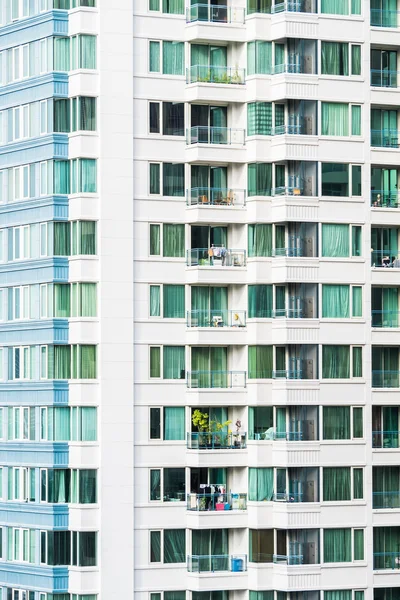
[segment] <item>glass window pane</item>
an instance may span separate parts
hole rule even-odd
[[[160,347],[150,347],[150,378],[161,378],[161,351]]]
[[[150,181],[150,194],[159,194],[161,193],[160,182],[160,168],[161,168],[160,164],[156,163],[150,163],[149,167]]]

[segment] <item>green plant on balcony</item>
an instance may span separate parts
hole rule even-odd
[[[233,83],[238,84],[242,83],[242,78],[240,74],[237,66],[236,65],[235,71],[232,76],[230,82]]]
[[[229,437],[231,432],[229,432],[228,428],[232,421],[228,420],[222,423],[218,421],[210,421],[210,431],[212,432],[214,440],[214,446],[229,447]]]
[[[211,80],[211,72],[209,71],[206,73],[202,72],[202,74],[198,76],[198,82],[202,82],[209,83]]]
[[[215,83],[230,84],[232,81],[232,77],[227,73],[229,72],[225,71],[223,73],[219,75],[215,75],[213,80]]]
[[[206,443],[211,444],[211,436],[209,432],[210,428],[210,424],[209,417],[208,413],[204,413],[197,409],[192,413],[192,423],[194,427],[196,427],[199,433],[199,445],[206,445]],[[207,435],[204,434],[207,433]]]

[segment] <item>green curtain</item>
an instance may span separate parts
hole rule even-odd
[[[97,317],[97,284],[93,283],[79,283],[79,316],[86,317]]]
[[[373,527],[373,552],[381,554],[382,555],[374,556],[374,569],[393,569],[393,566],[396,566],[393,558],[398,556],[400,544],[400,527],[393,526],[389,527]]]
[[[158,285],[151,285],[150,288],[150,316],[154,316],[159,317],[160,315],[160,286]]]
[[[325,591],[323,592],[324,596],[324,600],[352,600],[352,590],[332,590],[330,591]]]
[[[161,191],[160,186],[160,164],[158,163],[150,163],[149,167],[150,171],[149,176],[150,174],[150,194],[154,194],[158,195]]]
[[[185,183],[184,164],[163,163],[163,196],[182,197],[185,195]]]
[[[182,224],[175,224],[163,223],[163,257],[185,257],[185,226]]]
[[[273,294],[273,285],[248,285],[248,318],[272,318]]]
[[[350,406],[323,406],[323,440],[340,440],[351,439],[350,420]]]
[[[70,222],[54,222],[54,254],[57,256],[68,256],[71,254],[70,235]]]
[[[83,69],[90,69],[92,70],[97,68],[96,63],[96,36],[90,35],[78,35],[79,43],[79,61],[78,68]]]
[[[71,316],[70,297],[71,297],[70,290],[70,286],[67,284],[54,284],[54,316],[62,318],[69,317]]]
[[[361,13],[361,0],[351,0],[351,14],[360,15]]]
[[[275,72],[282,72],[284,68],[285,58],[285,45],[280,43],[275,43],[275,62],[274,60],[275,67],[278,67],[278,69],[275,69]]]
[[[247,75],[262,74],[272,74],[272,42],[257,40],[256,41],[248,42],[247,47]]]
[[[268,257],[272,256],[272,224],[250,224],[248,227],[248,253],[249,257],[253,257],[257,256],[264,257]]]
[[[161,375],[161,366],[160,368],[161,360],[161,352],[160,347],[150,347],[150,378],[159,378]]]
[[[54,38],[54,71],[61,71],[65,72],[70,70],[70,38],[66,37],[58,37],[58,36]]]
[[[185,407],[164,407],[164,440],[185,440]]]
[[[163,74],[176,75],[184,75],[184,43],[175,41],[163,41]]]
[[[178,563],[182,563],[186,562],[186,529],[163,529],[164,539],[164,564]]]
[[[347,76],[349,75],[349,43],[333,42],[327,42],[323,41],[321,44],[321,73],[325,74]]]
[[[247,104],[247,122],[248,136],[257,135],[271,135],[272,131],[272,103],[268,102],[256,102]]]
[[[351,539],[351,528],[341,528],[339,529],[324,529],[324,563],[337,562],[351,562],[352,558]]]
[[[350,346],[340,345],[332,346],[334,345],[323,345],[322,360],[322,377],[325,379],[346,379],[350,378]]]
[[[360,136],[361,134],[361,106],[357,105],[352,105],[351,108],[351,127],[352,129],[351,134],[354,136]]]
[[[70,194],[70,170],[68,161],[54,161],[54,177],[53,188],[55,194]]]
[[[79,241],[78,239],[79,245],[78,253],[82,255],[96,255],[97,250],[96,247],[96,221],[79,221]]]
[[[361,407],[353,407],[353,437],[356,438],[363,438],[363,408]]]
[[[272,379],[273,357],[273,346],[248,346],[248,377],[251,379]]]
[[[351,501],[351,467],[330,467],[328,468],[323,468],[323,501]]]
[[[321,134],[329,136],[349,136],[349,104],[345,103],[321,102]]]
[[[364,489],[363,480],[363,469],[361,468],[354,468],[353,471],[353,498],[356,499],[363,499],[363,487]]]
[[[163,10],[164,13],[173,14],[184,14],[184,0],[163,0],[162,6]]]
[[[150,227],[150,255],[160,255],[160,225],[155,225],[151,224]]]
[[[380,466],[378,467],[373,467],[373,508],[400,508],[400,466]]]
[[[322,318],[350,318],[350,285],[328,285],[322,284]]]
[[[362,46],[353,44],[351,47],[351,74],[353,75],[357,75],[357,76],[361,75],[361,47]]]
[[[321,13],[328,14],[334,14],[345,15],[349,14],[349,0],[321,0]]]
[[[185,285],[171,285],[163,284],[163,314],[164,318],[185,318]]]
[[[161,72],[160,57],[160,41],[149,41],[149,72]]]
[[[272,164],[266,163],[256,163],[248,165],[248,196],[270,196],[272,187]]]
[[[80,172],[79,183],[80,183],[79,187],[78,192],[87,193],[96,193],[97,187],[97,161],[94,159],[79,159],[79,166]]]
[[[383,312],[382,317],[382,322],[384,327],[398,327],[398,288],[382,288],[382,308]]]
[[[349,225],[345,224],[322,224],[322,257],[350,257],[349,236]]]
[[[96,345],[80,345],[80,372],[78,377],[82,379],[94,379],[97,377],[96,358]]]
[[[353,286],[352,289],[352,316],[355,317],[362,317],[362,287],[358,286]]]
[[[53,107],[54,113],[54,132],[63,132],[70,133],[70,106],[69,99],[58,99],[54,101]]]
[[[355,529],[354,532],[354,559],[355,561],[360,560],[364,560],[364,530],[362,529]]]
[[[247,0],[247,14],[260,13],[269,13],[271,12],[271,8],[272,0]]]
[[[272,467],[270,468],[249,468],[248,472],[249,476],[248,489],[250,501],[271,501],[273,497],[274,477],[274,472]]]
[[[163,346],[163,379],[185,379],[185,346]]]
[[[361,236],[362,230],[361,226],[353,226],[351,227],[352,239],[352,256],[361,256],[362,252],[361,245]]]
[[[49,372],[54,373],[54,379],[71,379],[71,346],[65,346],[57,345],[53,347],[54,349],[54,367],[49,365]]]
[[[358,378],[362,377],[362,347],[353,347],[352,352],[353,353],[352,360],[353,377],[358,377]]]

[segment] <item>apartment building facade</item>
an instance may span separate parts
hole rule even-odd
[[[134,4],[135,318],[135,591],[139,600],[318,600],[378,600],[398,597],[400,587],[399,448],[398,231],[398,67],[400,39],[397,2],[338,0],[202,2],[177,0],[139,0]]]

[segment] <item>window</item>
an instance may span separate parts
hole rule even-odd
[[[322,174],[322,195],[327,196],[348,197],[350,188],[353,196],[361,196],[361,166],[357,165],[352,165],[349,171],[349,164],[333,163],[322,163],[321,168]],[[352,181],[350,187],[350,172]]]
[[[20,380],[27,380],[31,379],[31,349],[33,354],[33,348],[27,346],[23,347],[14,347],[12,355],[13,359],[12,367],[13,379]]]
[[[273,285],[248,285],[248,318],[272,318],[272,311]],[[272,246],[272,239],[271,244]]]
[[[97,317],[97,283],[73,283],[71,286],[71,317]],[[64,296],[64,303],[61,304],[62,311],[68,301]]]
[[[266,163],[256,163],[248,165],[248,196],[271,196],[272,184],[272,164]]]
[[[334,136],[338,136],[361,135],[361,105],[351,105],[344,103],[322,102],[321,105],[321,135]]]
[[[16,47],[12,49],[12,80],[16,81],[24,78],[29,77],[29,45],[28,44]]]
[[[35,530],[20,528],[8,527],[8,560],[19,562],[26,562],[35,563],[35,537],[36,533]]]
[[[185,440],[185,407],[164,407],[163,409],[159,408],[150,408],[150,439],[155,440],[161,440],[161,439],[170,441],[175,440]]]
[[[159,195],[161,192],[161,163],[149,163],[149,193],[153,195]]]
[[[185,468],[165,468],[163,469],[150,469],[150,501],[160,501],[169,502],[178,500],[184,502],[185,500]]]
[[[97,358],[96,360],[97,348],[95,345],[56,345],[52,346],[48,346],[48,379],[95,379],[97,376]]]
[[[186,560],[186,529],[165,529],[161,531],[150,531],[150,562],[153,563],[157,562],[166,564],[179,563],[184,563]]]
[[[30,165],[26,165],[19,167],[15,167],[13,170],[13,200],[22,200],[30,197]]]
[[[184,190],[185,184],[184,164],[163,163],[163,195],[165,196],[178,197],[176,196],[183,197],[185,194]]]
[[[185,136],[184,123],[184,104],[175,102],[149,102],[149,132],[160,134],[161,132],[161,110],[162,112],[162,135],[179,136]]]
[[[13,228],[13,252],[12,256],[13,260],[22,260],[30,258],[30,228],[29,224],[24,226],[18,227]]]
[[[15,141],[28,138],[30,134],[30,105],[27,104],[23,106],[19,106],[12,109],[13,119],[13,127],[12,140]],[[42,119],[42,110],[40,113]]]
[[[84,35],[79,35],[73,36],[70,38],[71,54],[71,70],[82,69],[96,70],[97,66],[96,48],[97,44],[96,36],[88,35]]]
[[[247,43],[247,75],[262,74],[272,74],[272,43],[270,42],[259,40],[258,40]]]
[[[161,253],[160,235],[161,227],[159,224],[150,224],[150,256],[159,256]]]
[[[150,224],[150,256],[160,256],[162,247],[162,256],[167,257],[179,258],[185,256],[185,226],[182,224],[163,224],[162,229],[159,224]],[[162,232],[162,240],[160,235]]]
[[[273,346],[248,346],[248,375],[249,379],[272,379],[273,359]]]
[[[74,159],[70,161],[71,169],[71,194],[84,193],[97,193],[97,160],[93,159],[82,159]]]
[[[48,104],[47,100],[45,100],[40,102],[40,123],[39,127],[40,135],[43,135],[48,133]]]
[[[273,561],[274,547],[274,529],[261,529],[259,530],[249,529],[249,561],[257,563],[270,563]]]
[[[180,76],[184,76],[184,43],[176,41],[149,41],[149,71],[169,75]]]
[[[248,257],[272,257],[272,224],[252,224],[248,226]]]
[[[12,318],[15,320],[22,320],[29,319],[30,301],[30,286],[20,286],[18,287],[10,288],[9,293],[9,297],[11,297],[12,305]]]
[[[161,134],[160,117],[160,112],[161,102],[149,102],[149,133]],[[149,192],[152,193],[160,193],[158,192]],[[152,166],[150,163],[150,171]]]
[[[12,21],[14,21],[25,18],[29,16],[29,0],[12,0],[11,7],[11,15]]]
[[[361,226],[350,226],[346,224],[322,224],[322,257],[340,258],[361,256],[362,252],[361,241]]]
[[[336,76],[361,75],[361,46],[350,44],[343,42],[329,42],[321,41],[321,73]]]
[[[40,549],[41,563],[52,566],[73,565],[71,566],[89,567],[97,565],[97,532],[55,531],[40,531]]]
[[[71,99],[71,131],[96,131],[97,126],[96,123],[96,105],[97,101],[95,97],[79,97]]]
[[[340,0],[337,2],[332,2],[332,0],[321,0],[321,13],[329,14],[348,15],[361,15],[361,0]]]
[[[8,439],[16,441],[17,440],[23,441],[28,440],[35,440],[35,410],[28,407],[8,407]]]
[[[8,499],[22,502],[36,502],[36,492],[35,488],[36,472],[35,468],[15,467],[8,467]]]
[[[150,378],[160,378],[162,373],[163,379],[185,379],[185,346],[163,346],[162,354],[160,346],[152,346],[150,349]]]
[[[323,406],[323,440],[349,440],[352,438],[363,438],[363,407],[338,406]]]
[[[71,247],[72,255],[97,255],[97,225],[96,221],[73,221],[71,224]]]
[[[340,345],[322,345],[322,378],[327,379],[349,379],[350,377],[357,378],[362,377],[362,348]],[[350,362],[350,355],[352,355],[352,361]],[[350,373],[350,365],[351,363],[351,369],[352,375]]]
[[[271,467],[267,468],[248,468],[248,481],[249,501],[272,501],[274,492],[274,469]]]
[[[324,552],[324,563],[351,562],[353,561],[364,560],[364,529],[359,529],[342,528],[340,529],[324,529],[323,534],[324,540],[323,544]]]
[[[185,318],[185,285],[170,285],[164,284],[163,286],[159,285],[150,285],[150,316],[155,316],[160,317],[162,313],[164,318]]]
[[[93,442],[97,441],[97,407],[40,407],[40,439],[52,441],[72,441]]]
[[[323,470],[323,500],[338,502],[349,501],[352,499],[363,499],[363,468],[339,467],[325,467]]]
[[[84,469],[80,470],[74,469],[40,469],[40,501],[48,503],[65,503],[88,504],[93,504],[97,502],[97,471],[92,469]]]
[[[359,286],[324,284],[322,286],[322,318],[339,318],[362,317],[362,288]]]
[[[163,13],[172,14],[184,14],[184,0],[162,0],[162,11]]]
[[[272,103],[268,102],[256,102],[247,104],[247,136],[258,135],[271,135],[272,131]]]

